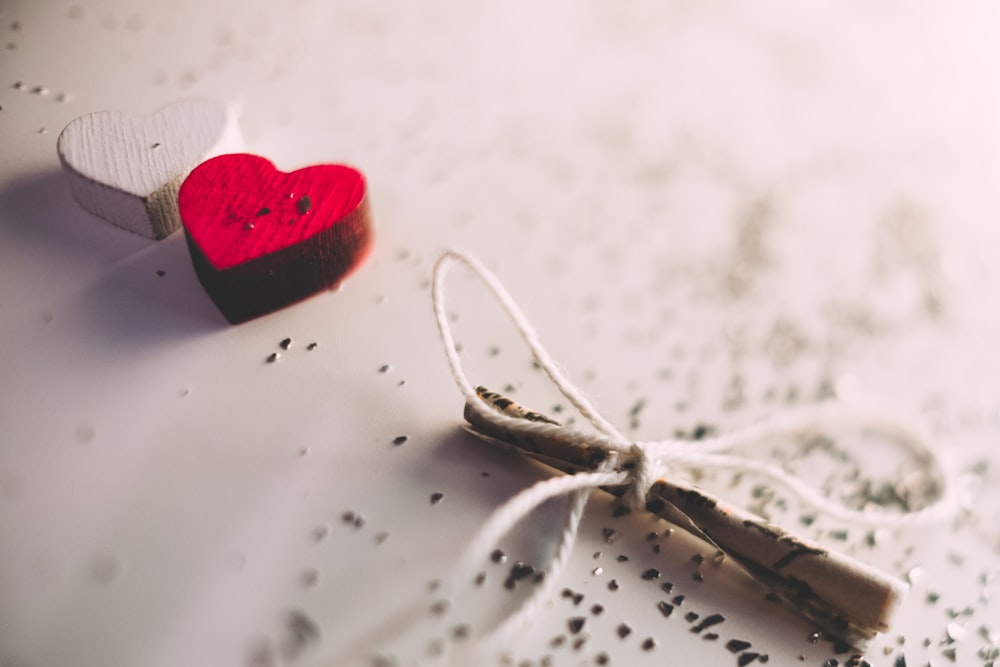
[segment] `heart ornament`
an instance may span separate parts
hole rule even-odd
[[[365,259],[372,245],[373,236],[365,178],[361,172],[349,166],[333,164],[313,165],[288,173],[277,170],[269,160],[250,154],[229,154],[207,160],[192,171],[179,190],[178,205],[195,271],[211,298],[230,322],[240,323],[289,305],[336,285]]]
[[[206,158],[223,153],[242,150],[242,143],[235,108],[216,100],[196,99],[183,101],[167,106],[146,117],[136,117],[116,111],[90,113],[71,121],[60,134],[57,149],[74,197],[83,208],[120,227],[153,239],[163,239],[181,226],[176,201],[178,188],[191,170]]]

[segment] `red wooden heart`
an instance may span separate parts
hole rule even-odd
[[[231,323],[243,322],[291,304],[335,285],[361,263],[370,249],[373,237],[364,176],[358,170],[342,165],[315,165],[289,173],[278,171],[270,161],[250,154],[231,154],[212,158],[192,170],[178,191],[178,206],[195,270],[206,291]]]

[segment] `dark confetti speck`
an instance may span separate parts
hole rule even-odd
[[[679,606],[683,603],[685,599],[685,595],[677,595],[672,599],[672,603],[675,605]]]
[[[444,494],[440,492],[435,492],[431,494],[430,499],[431,504],[434,505],[438,504],[444,497]]]
[[[692,576],[693,580],[700,583],[704,581],[704,577],[702,573],[700,571],[696,571]]]
[[[375,534],[375,540],[376,544],[381,544],[387,540],[389,536],[388,532],[383,531]]]
[[[256,217],[258,217],[269,214],[271,212],[269,208],[265,207],[263,207],[256,213]]]
[[[907,663],[906,660],[905,655],[901,654],[897,656],[897,657],[894,663],[894,667],[907,667]]]
[[[645,580],[650,581],[654,580],[659,579],[660,573],[658,569],[654,568],[650,568],[643,572],[642,577]]]
[[[607,653],[601,652],[595,658],[596,664],[601,665],[606,665],[610,663],[610,659]]]
[[[697,625],[691,628],[691,631],[695,633],[699,633],[710,627],[720,624],[725,621],[725,617],[723,615],[716,613],[717,614],[712,614],[706,617]]]
[[[365,525],[365,521],[364,517],[359,514],[353,519],[353,524],[355,528],[361,528]]]
[[[299,213],[303,215],[307,213],[312,207],[312,203],[310,197],[307,195],[303,195],[296,204]]]
[[[648,637],[641,643],[641,648],[645,651],[649,651],[656,647],[656,640],[652,637]]]
[[[674,609],[674,606],[664,601],[660,601],[657,605],[658,609],[664,617],[669,617],[672,613]]]
[[[452,630],[452,635],[454,638],[459,640],[468,638],[471,632],[471,627],[467,624],[461,624],[456,626]]]
[[[517,561],[512,566],[509,575],[511,579],[520,580],[531,576],[535,574],[535,567],[528,563],[521,561]]]
[[[599,604],[594,604],[591,608],[591,613],[596,616],[601,614],[604,610],[603,605]]]
[[[652,551],[657,554],[661,553],[661,545],[659,544],[654,544],[652,547]]]
[[[569,630],[574,634],[580,633],[584,626],[586,622],[586,617],[574,617],[568,620],[568,624]]]
[[[502,564],[506,562],[507,556],[501,549],[497,549],[492,552],[490,557],[493,562],[498,564]]]
[[[556,648],[564,644],[566,640],[566,635],[559,635],[552,638],[549,643],[550,647]]]
[[[355,513],[351,511],[347,511],[342,514],[342,520],[346,523],[353,523],[356,517]]]
[[[841,529],[839,530],[833,530],[829,532],[830,538],[841,541],[846,541],[848,538],[848,531]]]
[[[166,271],[161,269],[160,269],[156,271],[156,275],[160,277],[162,277],[166,275]]]
[[[316,342],[310,342],[306,347],[307,350],[310,351],[317,349],[318,345]]]
[[[620,586],[617,580],[613,579],[609,581],[608,585],[608,589],[611,591],[615,591],[619,590]]]
[[[438,615],[442,615],[447,612],[450,606],[450,602],[447,600],[438,600],[432,604],[430,609],[433,614]]]
[[[647,534],[646,539],[648,541],[653,541],[657,539],[659,535],[655,531]]]
[[[273,363],[277,361],[280,357],[280,353],[274,352],[269,355],[266,360],[267,363]]]
[[[486,579],[486,572],[481,572],[477,574],[477,575],[474,581],[477,586],[481,586],[485,583]]]
[[[754,652],[747,652],[740,654],[737,660],[737,664],[741,667],[745,667],[759,658],[761,654]]]
[[[725,646],[726,649],[735,654],[751,647],[751,642],[738,639],[731,639]]]
[[[408,441],[408,436],[404,435],[396,436],[392,441],[392,445],[399,446],[403,444]]]
[[[704,555],[703,555],[699,553],[692,556],[692,562],[699,564],[703,563],[705,559]]]
[[[632,628],[625,623],[621,623],[617,628],[616,631],[619,637],[623,639],[629,636],[632,632]]]
[[[699,613],[691,611],[686,614],[685,615],[684,619],[690,623],[692,623],[699,618]]]
[[[618,540],[620,536],[619,532],[613,529],[609,528],[602,528],[602,534],[604,539],[607,544],[612,544]]]
[[[617,557],[618,562],[627,562],[630,558],[626,555],[622,554]]]
[[[672,592],[674,586],[672,582],[665,582],[661,584],[661,588],[664,592],[668,594]]]
[[[378,372],[383,374],[387,373],[391,370],[391,366],[388,364],[383,364],[378,370]]]
[[[932,604],[937,603],[940,599],[940,594],[936,591],[930,590],[927,594],[926,599],[927,603]]]
[[[280,341],[279,345],[282,349],[287,351],[291,347],[292,341],[291,337],[287,337]]]
[[[713,632],[710,632],[703,635],[703,640],[708,641],[713,641],[718,640],[719,636],[718,634]]]

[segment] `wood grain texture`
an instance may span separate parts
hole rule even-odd
[[[178,203],[196,273],[216,305],[231,323],[239,323],[289,305],[336,285],[363,261],[370,249],[373,238],[365,178],[358,170],[339,164],[314,165],[289,173],[278,171],[270,161],[254,155],[236,154],[216,157],[198,166],[179,188]]]
[[[221,102],[204,98],[179,102],[163,108],[148,116],[137,118],[119,111],[96,112],[79,117],[68,124],[58,139],[57,150],[75,198],[83,208],[120,227],[153,239],[163,239],[181,226],[176,201],[178,188],[191,169],[208,157],[242,149],[242,141],[234,108]]]
[[[787,532],[778,526],[697,488],[661,478],[652,485],[645,505],[648,510],[718,547],[791,609],[816,623],[827,634],[862,648],[876,633],[888,631],[907,588],[905,583],[853,558]],[[549,466],[570,474],[594,470],[607,459],[607,450],[580,445],[559,435],[524,434],[486,421],[466,403],[464,417],[487,440],[498,441]],[[504,396],[478,386],[477,393],[492,408],[508,416],[535,422],[558,423],[543,414],[527,410]],[[622,495],[624,487],[604,489],[614,495]]]

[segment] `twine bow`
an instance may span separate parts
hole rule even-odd
[[[568,495],[570,501],[556,551],[541,583],[520,607],[481,640],[481,645],[504,646],[552,595],[571,552],[586,501],[593,490],[603,488],[618,492],[630,507],[651,509],[720,547],[755,578],[772,587],[787,583],[786,571],[796,568],[796,577],[811,576],[816,580],[808,592],[794,592],[800,611],[842,638],[859,645],[887,627],[907,585],[856,561],[797,538],[752,515],[678,481],[664,471],[691,468],[755,472],[786,488],[816,510],[839,520],[865,526],[901,526],[953,517],[958,508],[957,495],[928,435],[912,422],[880,407],[829,402],[789,409],[762,421],[722,435],[693,442],[673,439],[650,442],[633,442],[623,436],[561,371],[516,303],[497,278],[475,258],[456,251],[446,251],[435,265],[432,288],[434,311],[451,372],[466,401],[465,414],[476,436],[508,445],[573,474],[540,481],[500,506],[472,538],[455,572],[459,581],[465,581],[504,535],[547,499]],[[815,434],[837,427],[853,427],[881,433],[913,453],[921,466],[935,474],[939,499],[922,509],[904,514],[851,509],[834,501],[772,463],[724,452],[738,446],[776,437]],[[596,433],[576,429],[516,405],[503,397],[472,385],[465,374],[445,310],[445,280],[451,266],[463,263],[485,284],[517,329],[538,364],[563,395],[596,429]],[[855,577],[858,590],[842,595],[843,582],[828,580],[846,574]],[[881,608],[869,612],[860,608],[873,602]]]

